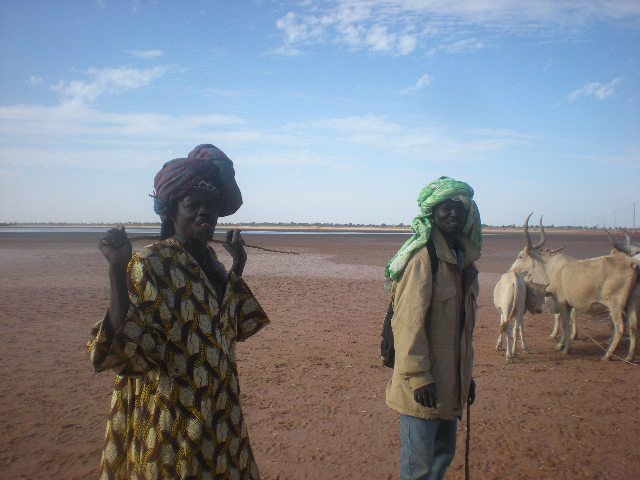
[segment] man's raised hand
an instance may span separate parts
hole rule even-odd
[[[244,246],[244,241],[242,238],[240,229],[234,229],[226,231],[226,242],[223,246],[232,258],[233,262],[231,269],[236,275],[241,276],[245,267],[247,256]]]
[[[99,242],[99,249],[109,264],[110,268],[121,269],[126,269],[132,254],[132,247],[123,225],[108,230],[104,237]]]

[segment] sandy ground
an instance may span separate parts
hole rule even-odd
[[[389,299],[382,284],[383,266],[407,235],[247,235],[247,242],[274,248],[299,251],[302,255],[287,255],[251,250],[245,276],[273,321],[270,326],[238,348],[243,405],[256,458],[264,479],[396,479],[399,461],[398,417],[384,404],[384,391],[390,372],[379,361],[379,333]],[[85,351],[86,338],[92,324],[102,316],[108,300],[106,266],[96,247],[97,236],[77,234],[1,234],[0,239],[0,373],[0,479],[84,479],[96,477],[113,375],[93,373]],[[523,241],[519,234],[486,235],[483,257],[480,261],[481,293],[475,338],[478,399],[472,410],[472,478],[480,479],[627,479],[640,477],[640,367],[616,361],[601,362],[602,349],[588,339],[576,341],[571,356],[558,355],[547,338],[552,326],[549,313],[525,319],[530,352],[520,360],[507,364],[503,354],[495,351],[498,317],[492,303],[492,289],[499,275],[508,269]],[[556,233],[550,236],[549,247],[567,246],[567,252],[579,258],[605,254],[609,249],[605,234],[573,235]],[[580,323],[582,332],[605,344],[610,330],[609,321],[584,316]],[[463,479],[465,427],[459,426],[458,453],[447,479]],[[626,342],[617,352],[624,353]]]

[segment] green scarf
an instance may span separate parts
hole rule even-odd
[[[433,227],[433,208],[446,200],[451,199],[460,201],[464,204],[466,215],[465,223],[461,234],[466,237],[480,249],[482,244],[482,239],[480,215],[476,203],[472,200],[474,191],[466,182],[457,181],[449,177],[441,177],[422,188],[418,198],[420,212],[411,222],[412,237],[407,240],[387,265],[385,271],[386,281],[397,281],[404,270],[412,254],[417,250],[425,246],[430,238]]]

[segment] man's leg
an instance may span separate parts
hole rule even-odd
[[[430,420],[404,415],[400,415],[401,435],[401,455],[400,480],[430,480],[435,477],[431,477],[432,465],[434,462],[436,447],[436,437],[439,427],[440,420]],[[454,448],[455,446],[455,436],[454,438]]]
[[[448,467],[454,458],[456,447],[457,420],[440,420],[438,429],[436,434],[435,441],[434,455],[430,480],[442,480]]]

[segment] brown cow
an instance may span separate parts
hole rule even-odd
[[[608,361],[618,345],[624,330],[624,320],[626,314],[629,318],[629,349],[626,361],[632,361],[635,354],[638,312],[635,303],[631,301],[633,292],[639,282],[640,270],[640,263],[626,256],[620,255],[610,255],[583,260],[578,260],[561,253],[545,251],[542,247],[547,239],[542,229],[542,241],[534,246],[529,235],[528,224],[531,214],[525,220],[524,229],[526,244],[509,270],[522,274],[526,282],[546,285],[546,293],[553,298],[561,316],[561,338],[556,348],[566,354],[570,351],[569,315],[572,308],[578,312],[596,314],[609,312],[614,326],[614,334],[609,347],[603,358]]]

